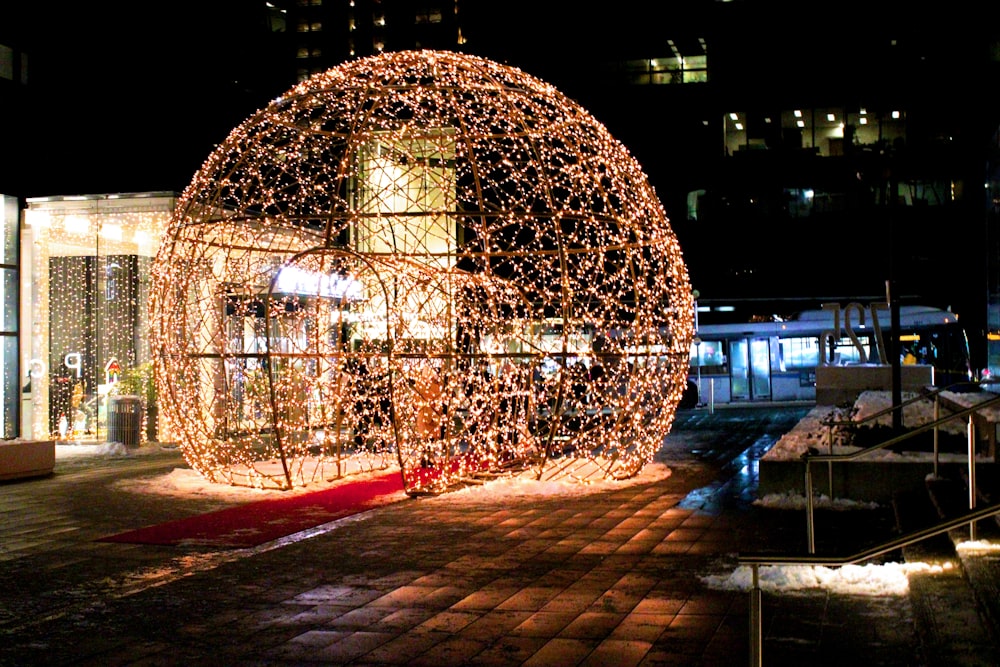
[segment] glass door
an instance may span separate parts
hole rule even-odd
[[[745,401],[750,400],[750,374],[749,347],[747,339],[738,339],[730,342],[731,401]]]
[[[730,342],[731,401],[767,400],[771,398],[770,358],[769,341],[765,337],[757,339],[739,339]]]
[[[752,392],[751,400],[770,400],[771,394],[769,340],[764,338],[750,340],[750,370],[752,378]]]

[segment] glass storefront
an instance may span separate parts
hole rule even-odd
[[[21,360],[25,382],[22,392],[21,433],[24,438],[56,438],[79,441],[106,440],[108,399],[124,379],[142,377],[149,366],[148,323],[149,270],[175,205],[174,193],[153,193],[35,198],[27,199],[21,238],[22,265],[26,280],[23,289]]]
[[[18,296],[19,282],[18,255],[18,222],[19,218],[18,199],[3,194],[0,198],[0,232],[2,236],[2,254],[0,258],[0,306],[2,313],[0,320],[0,427],[4,440],[18,437],[18,404],[21,393],[18,363]]]

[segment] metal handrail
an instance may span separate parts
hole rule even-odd
[[[892,405],[858,420],[852,419],[833,419],[833,412],[820,422],[827,426],[827,442],[829,453],[833,454],[834,442],[834,428],[847,426],[857,427],[876,420],[885,415],[899,411],[901,416],[904,408],[920,401],[934,399],[934,419],[938,419],[940,415],[940,394],[959,386],[967,386],[971,382],[963,381],[929,391],[925,387],[922,392],[897,405]],[[938,474],[938,448],[939,434],[935,427],[934,434],[934,475]],[[828,473],[829,495],[833,498],[833,464],[828,462]]]
[[[944,417],[933,420],[906,433],[857,451],[841,454],[814,454],[808,452],[801,457],[805,467],[805,494],[807,510],[807,540],[810,554],[815,552],[814,506],[812,476],[810,465],[813,462],[824,462],[847,461],[862,457],[872,452],[897,444],[956,419],[968,417],[968,455],[970,498],[970,509],[973,505],[975,496],[975,427],[973,415],[983,409],[1000,403],[1000,394],[992,398]],[[832,489],[832,473],[829,481]]]
[[[825,418],[822,423],[828,427],[828,442],[831,449],[833,445],[833,429],[837,426],[859,426],[878,419],[883,416],[894,412],[919,401],[935,398],[944,392],[959,386],[966,386],[972,383],[963,381],[929,391],[924,391],[897,405],[892,405],[865,417],[859,420],[846,419],[842,420],[836,420],[829,417]]]
[[[762,594],[759,578],[759,568],[763,565],[818,565],[836,567],[857,563],[915,543],[976,521],[1000,514],[1000,502],[988,506],[972,510],[934,525],[910,532],[878,545],[852,555],[842,556],[826,556],[795,554],[778,554],[756,553],[739,554],[737,560],[739,564],[751,566],[752,582],[750,593],[750,667],[762,667],[762,639],[761,602]]]

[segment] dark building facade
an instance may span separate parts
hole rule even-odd
[[[284,0],[267,5],[265,22],[285,56],[282,71],[289,81],[301,81],[313,74],[321,72],[349,59],[390,51],[424,48],[454,50],[465,46],[459,0],[446,0],[438,2],[414,2],[407,0],[349,0],[338,2],[318,0]]]
[[[758,303],[768,312],[831,300],[885,300],[888,286],[899,300],[954,309],[968,325],[975,367],[1000,366],[987,361],[987,339],[1000,332],[1000,306],[988,305],[1000,300],[1000,243],[994,230],[996,212],[983,178],[994,161],[999,114],[987,96],[998,80],[997,10],[956,3],[931,5],[916,13],[908,3],[840,3],[833,8],[806,3],[744,1],[687,3],[624,2],[611,9],[585,10],[576,2],[497,3],[289,0],[276,11],[283,19],[288,84],[345,60],[383,51],[416,48],[458,49],[517,66],[549,82],[590,110],[644,164],[682,243],[694,284],[705,302],[735,299]]]
[[[421,48],[459,50],[513,65],[550,83],[591,112],[642,163],[672,222],[702,305],[737,304],[739,317],[782,315],[828,302],[884,301],[888,285],[902,303],[952,308],[969,330],[973,367],[1000,373],[1000,116],[990,97],[1000,77],[999,9],[962,3],[842,2],[833,7],[780,1],[626,2],[596,8],[562,0],[491,3],[456,0],[278,0],[250,5],[229,0],[205,6],[201,15],[164,14],[155,35],[143,33],[137,12],[124,10],[115,18],[122,39],[97,45],[73,25],[62,36],[99,64],[115,63],[113,72],[70,67],[70,84],[59,84],[53,74],[66,68],[43,53],[29,62],[23,22],[0,20],[0,122],[6,128],[0,191],[5,196],[5,238],[16,239],[19,197],[180,190],[228,130],[304,78],[351,59],[384,52]],[[17,400],[16,389],[30,363],[25,350],[17,367],[17,288],[4,291],[4,353],[4,405]],[[0,264],[5,285],[18,286],[17,242],[12,240]],[[162,53],[156,63],[129,63],[129,49],[153,39]],[[73,105],[84,89],[106,86],[106,105]],[[72,118],[82,128],[60,135],[49,133]],[[135,81],[146,81],[142,94],[122,99]],[[87,131],[109,117],[113,133]],[[37,128],[29,134],[10,130],[29,121]],[[52,406],[37,418],[51,428]],[[74,8],[84,28],[89,9]],[[45,94],[26,97],[39,81]],[[192,37],[182,26],[197,23]]]
[[[22,194],[27,182],[24,165],[29,136],[26,131],[30,96],[29,77],[29,38],[26,31],[27,23],[17,4],[0,6],[0,314],[0,437],[11,438],[18,434],[18,413],[21,396],[22,377],[18,361],[19,294],[19,275],[18,225]]]

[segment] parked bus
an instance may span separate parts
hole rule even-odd
[[[690,407],[697,403],[727,403],[761,401],[807,401],[816,399],[816,367],[822,365],[889,364],[891,321],[889,306],[885,303],[851,304],[826,304],[820,309],[804,311],[789,319],[761,322],[699,325],[692,345],[688,392],[681,406]],[[971,379],[971,369],[967,336],[955,313],[933,307],[900,305],[899,355],[901,364],[921,364],[933,366],[934,385],[941,387]]]

